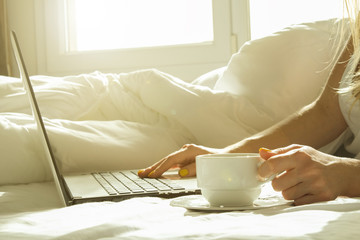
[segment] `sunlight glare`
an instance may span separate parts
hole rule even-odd
[[[290,25],[295,24],[333,18],[341,18],[343,15],[343,0],[263,0],[250,0],[250,13],[251,35],[252,39],[263,37]]]
[[[212,1],[210,0],[142,0],[69,0],[68,6],[74,6],[73,15],[74,23],[69,22],[68,28],[74,28],[71,32],[75,33],[70,43],[75,44],[69,48],[76,51],[82,51],[125,48],[134,48],[199,43],[213,41]]]

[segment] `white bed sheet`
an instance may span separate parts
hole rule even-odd
[[[334,201],[295,207],[291,206],[283,206],[257,210],[224,212],[203,212],[187,210],[183,208],[170,206],[171,199],[164,199],[156,197],[138,198],[117,202],[87,203],[64,208],[60,208],[61,204],[52,183],[34,183],[32,184],[0,187],[0,239],[34,239],[38,240],[45,239],[139,239],[230,239],[360,239],[360,199],[340,198]]]

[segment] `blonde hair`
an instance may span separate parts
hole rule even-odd
[[[349,20],[349,27],[351,34],[353,49],[353,61],[350,62],[351,66],[351,71],[349,72],[353,72],[352,81],[348,87],[341,89],[340,93],[349,93],[351,92],[355,99],[354,103],[360,100],[360,71],[359,67],[360,57],[360,28],[359,5],[359,0],[344,0],[344,11],[346,11],[347,16]]]

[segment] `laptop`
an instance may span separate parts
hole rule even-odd
[[[11,33],[11,42],[13,50],[24,86],[29,99],[33,115],[35,120],[38,133],[42,143],[42,147],[53,176],[54,182],[62,202],[64,206],[72,205],[86,202],[107,201],[119,201],[135,197],[153,196],[168,197],[174,197],[191,194],[199,194],[200,190],[197,186],[196,178],[180,178],[176,171],[169,171],[163,174],[163,177],[158,179],[146,178],[143,179],[138,177],[137,170],[123,170],[108,172],[99,172],[72,174],[62,174],[57,164],[45,126],[43,122],[34,91],[26,69],[16,34],[13,30]]]

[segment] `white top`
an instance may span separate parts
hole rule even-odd
[[[340,107],[343,115],[345,119],[352,134],[351,133],[347,139],[346,137],[345,144],[345,148],[348,152],[356,155],[356,158],[360,159],[360,101],[357,101],[352,107],[353,101],[354,103],[354,98],[351,93],[340,94],[339,101]],[[341,88],[349,86],[351,80],[350,73],[352,59],[351,59],[346,69],[341,81],[340,86]]]

